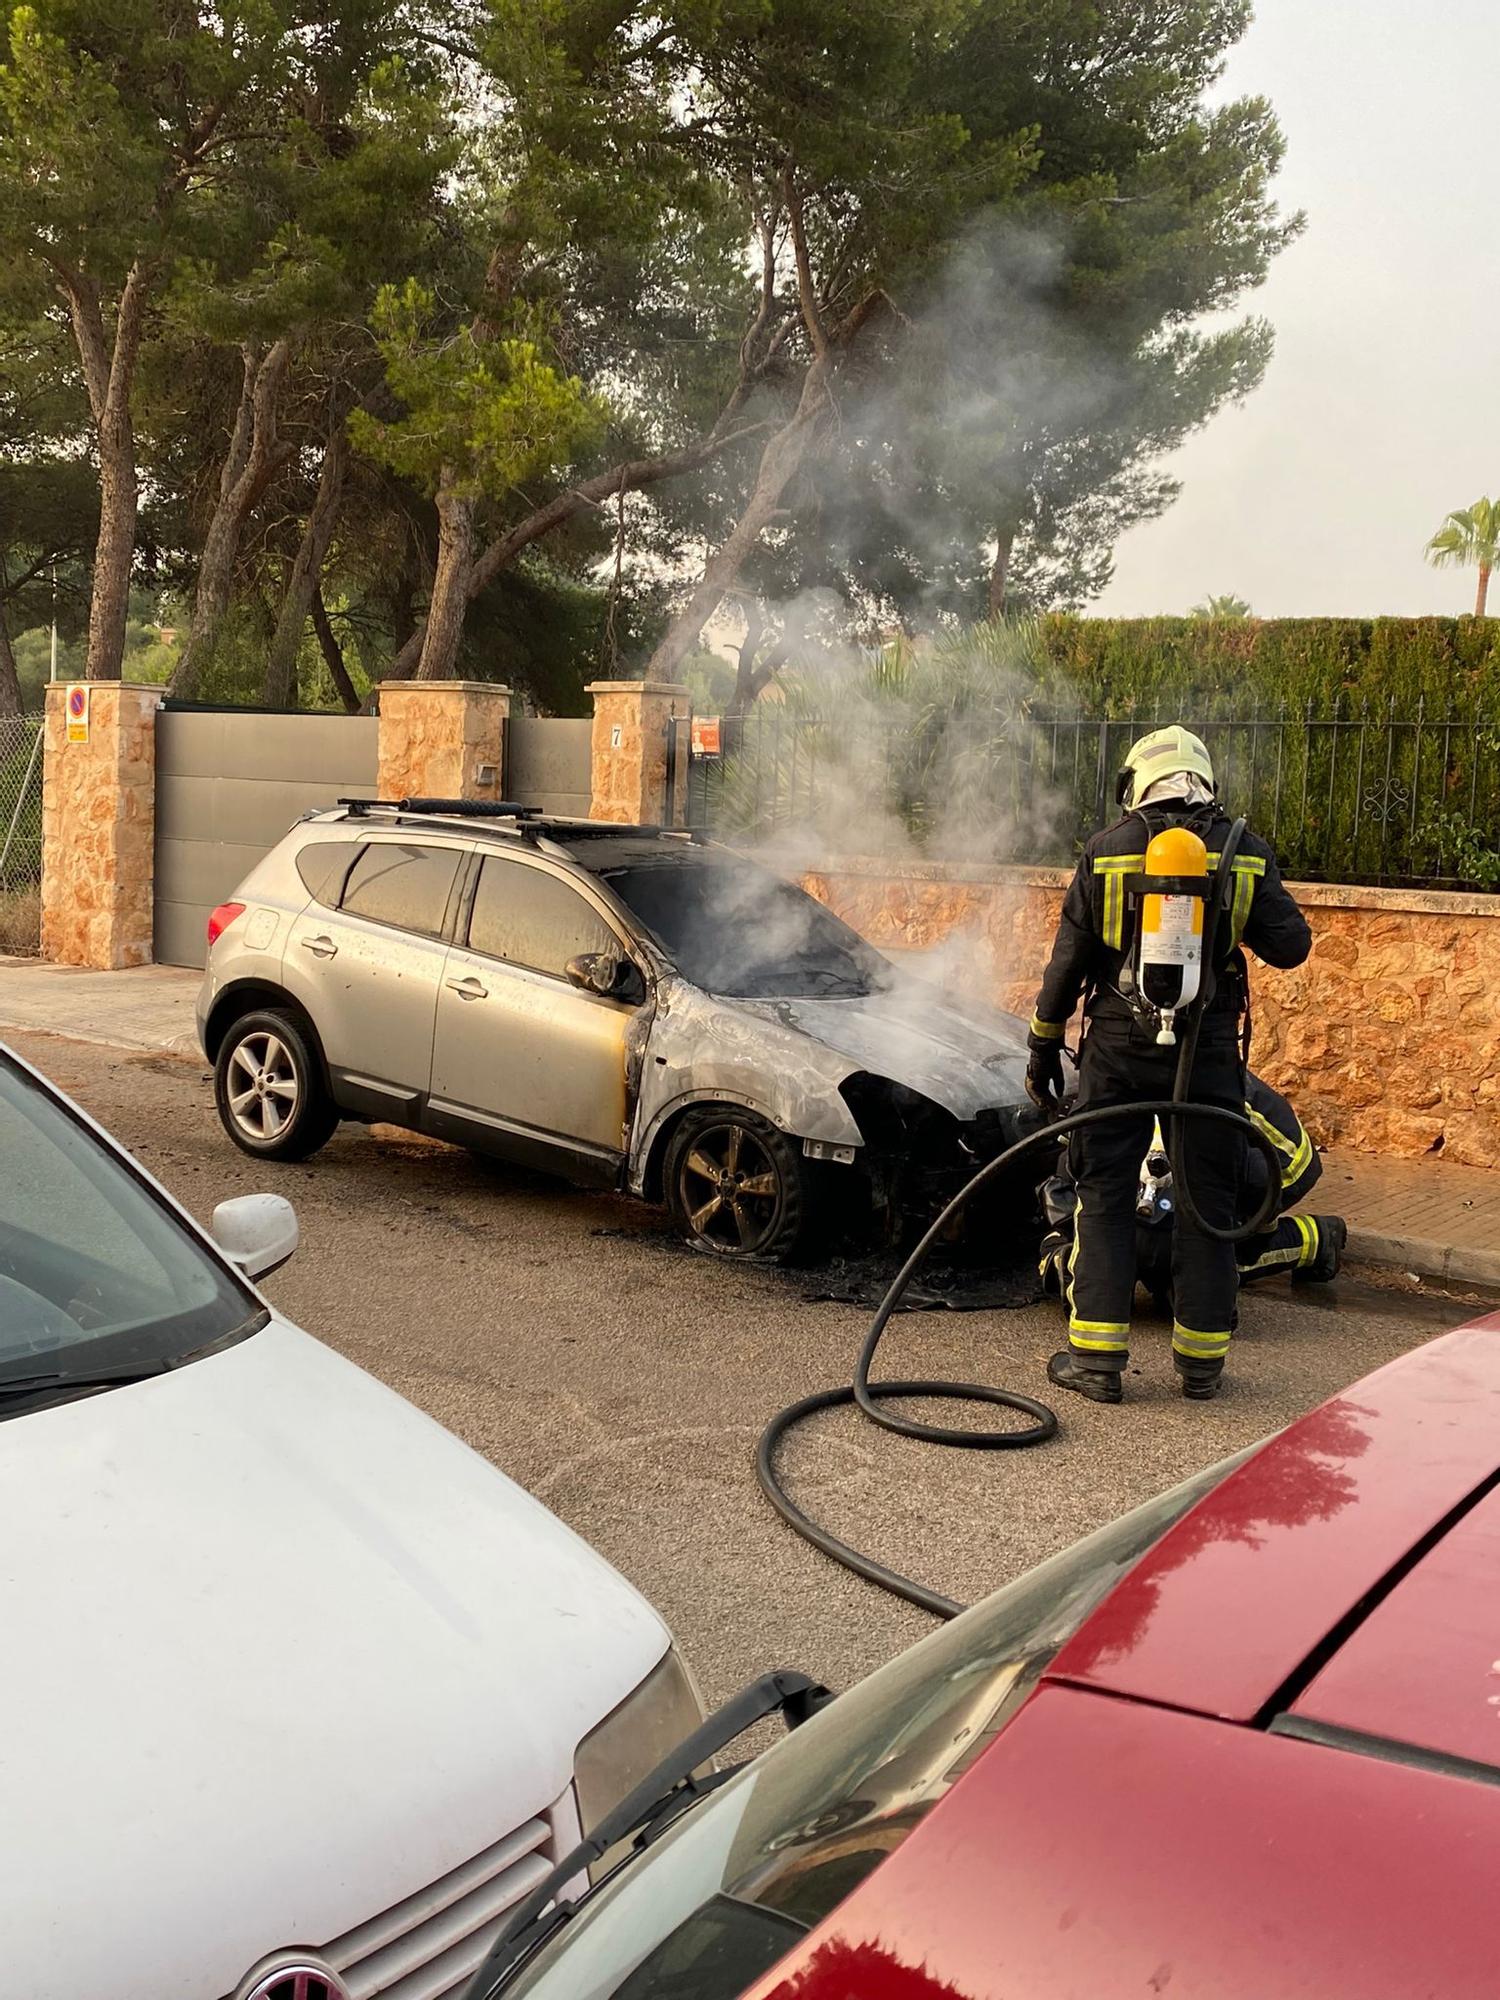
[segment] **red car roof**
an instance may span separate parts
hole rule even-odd
[[[1148,1552],[1056,1657],[1049,1678],[1242,1722],[1260,1716],[1395,1572],[1449,1527],[1500,1468],[1500,1325],[1499,1315],[1437,1339],[1380,1369],[1280,1433],[1218,1486]],[[1379,1691],[1372,1689],[1361,1727],[1378,1726]],[[1431,1684],[1432,1704],[1451,1698],[1442,1682]]]
[[[1159,2000],[1407,2000],[1494,2000],[1500,1934],[1493,1873],[1500,1844],[1500,1789],[1140,1704],[1045,1685],[915,1832],[776,1968],[748,1990],[745,2000]]]
[[[1500,1774],[1500,1666],[1500,1491],[1490,1490],[1412,1570],[1339,1649],[1294,1702],[1290,1711],[1300,1722],[1387,1739],[1491,1769]]]

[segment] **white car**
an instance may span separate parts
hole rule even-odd
[[[658,1616],[620,1576],[527,1494],[392,1392],[277,1315],[250,1283],[292,1254],[296,1218],[277,1196],[246,1196],[215,1211],[216,1247],[150,1177],[27,1065],[0,1047],[0,1690],[0,1990],[18,2000],[421,2000],[460,1993],[510,1906],[701,1717],[697,1696]]]

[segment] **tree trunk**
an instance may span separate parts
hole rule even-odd
[[[347,713],[358,714],[363,703],[349,675],[346,662],[325,605],[320,581],[315,581],[311,603],[311,611],[316,635],[333,684]]]
[[[735,583],[811,447],[826,430],[830,411],[829,384],[830,356],[824,351],[810,364],[795,415],[769,438],[763,451],[754,486],[745,507],[725,541],[709,559],[703,577],[665,633],[646,668],[645,679],[674,682],[700,637],[702,628]]]
[[[85,674],[90,681],[121,679],[138,506],[138,495],[131,420],[128,411],[114,413],[100,426],[98,441],[100,481],[100,523],[94,558]]]
[[[241,540],[249,516],[289,454],[277,448],[277,400],[291,352],[289,340],[282,338],[265,351],[248,344],[242,350],[242,391],[229,446],[220,474],[219,491],[202,550],[188,635],[169,687],[174,695],[192,695],[208,662],[229,604]]]
[[[266,664],[262,693],[265,706],[286,708],[295,705],[296,665],[306,623],[340,509],[348,452],[341,425],[331,435],[325,449],[318,487],[291,571]]]
[[[1491,564],[1480,563],[1478,573],[1478,581],[1475,612],[1475,617],[1484,618],[1487,614],[1487,596],[1491,573]]]
[[[996,554],[989,570],[987,601],[988,616],[993,619],[1001,617],[1005,611],[1010,567],[1016,531],[1012,525],[999,529]]]
[[[444,468],[436,500],[439,522],[438,555],[420,655],[414,678],[428,680],[453,678],[463,629],[473,562],[473,502],[456,491],[452,468]]]
[[[18,674],[8,629],[5,601],[0,597],[0,719],[20,716],[23,706]]]
[[[622,463],[582,481],[550,499],[487,546],[470,565],[469,600],[479,595],[529,547],[585,511],[616,499],[621,492],[634,492],[700,468],[733,444],[765,427],[759,424],[732,428],[732,418],[741,406],[746,392],[742,385],[729,400],[710,434],[680,450]],[[396,679],[415,677],[425,638],[425,624],[419,622],[392,662],[389,674]]]
[[[131,398],[154,270],[136,261],[121,288],[112,343],[106,332],[98,283],[84,272],[58,268],[58,283],[67,302],[94,424],[100,483],[100,520],[94,558],[85,674],[89,680],[119,679],[121,674],[138,505]]]

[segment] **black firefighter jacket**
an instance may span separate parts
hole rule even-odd
[[[1081,997],[1091,1017],[1130,1019],[1129,1005],[1119,995],[1120,975],[1134,946],[1135,909],[1126,891],[1126,877],[1144,871],[1146,846],[1155,833],[1170,825],[1189,825],[1205,839],[1210,869],[1216,869],[1233,821],[1211,809],[1198,814],[1149,807],[1133,811],[1088,840],[1065,899],[1057,935],[1039,995],[1029,1037],[1033,1048],[1058,1045]],[[1238,979],[1223,976],[1244,946],[1269,965],[1290,969],[1304,963],[1312,947],[1308,922],[1282,882],[1273,851],[1264,839],[1247,829],[1231,865],[1234,881],[1228,909],[1228,938],[1220,934],[1217,989],[1209,1013],[1235,1016],[1244,998]]]

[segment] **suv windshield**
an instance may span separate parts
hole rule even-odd
[[[995,1594],[870,1676],[752,1764],[606,1880],[555,1938],[498,1991],[515,2000],[735,2000],[890,1854],[989,1745],[1035,1685],[1058,1650],[1139,1557],[1249,1453],[1242,1452],[1128,1514]]]
[[[713,995],[731,998],[838,997],[867,995],[887,983],[888,967],[879,954],[807,892],[748,861],[728,855],[694,856],[606,871],[603,878],[613,892],[657,938],[684,977]]]
[[[106,1369],[155,1368],[253,1326],[265,1309],[212,1257],[109,1149],[26,1072],[0,1055],[0,1389],[19,1378],[80,1375]]]

